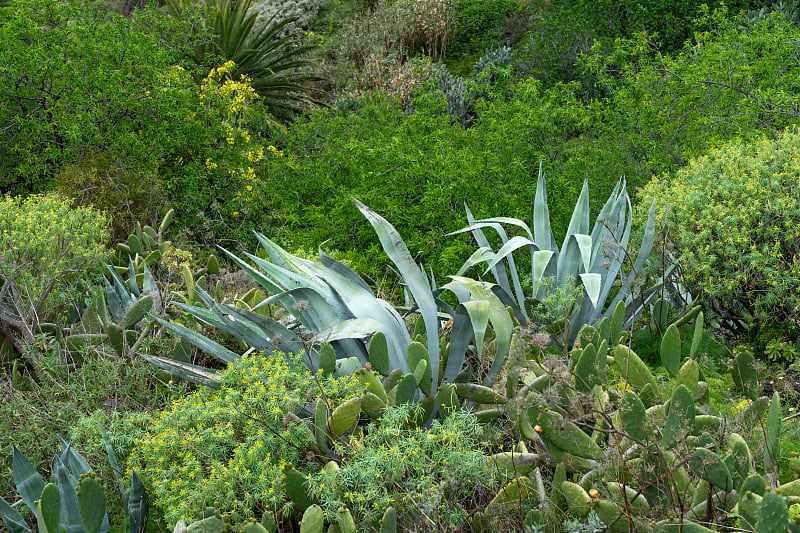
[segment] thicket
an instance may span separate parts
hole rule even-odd
[[[778,336],[794,343],[798,337],[800,298],[797,289],[800,279],[799,249],[800,185],[798,178],[800,163],[797,158],[800,135],[792,129],[776,140],[763,140],[753,143],[735,141],[692,162],[674,175],[650,182],[642,197],[659,199],[659,219],[668,249],[679,252],[688,290],[719,318],[723,327],[736,334],[749,334],[751,338],[760,338],[761,345]]]
[[[792,381],[758,382],[761,353],[789,363],[797,354],[797,207],[798,31],[792,7],[741,2],[717,10],[692,2],[527,2],[515,0],[393,0],[296,3],[311,31],[304,35],[261,27],[248,2],[172,2],[162,7],[125,0],[120,17],[93,3],[35,1],[0,8],[0,188],[25,193],[55,188],[74,199],[34,196],[0,201],[3,235],[0,323],[4,336],[0,463],[10,472],[13,439],[40,467],[55,448],[55,432],[69,429],[93,464],[105,461],[99,421],[109,425],[109,442],[148,485],[156,528],[192,520],[191,530],[318,531],[333,524],[341,533],[362,530],[578,531],[720,527],[793,532],[799,491],[794,422],[785,408]],[[305,88],[308,45],[319,45],[317,60],[330,106],[288,120],[310,102]],[[206,248],[195,255],[166,239],[173,213],[177,239],[227,248],[238,275]],[[658,225],[632,229],[628,214],[643,222],[655,196]],[[645,261],[653,242],[663,243],[664,257]],[[708,339],[721,328],[739,347]],[[11,476],[2,478],[1,495],[13,499]],[[117,252],[110,254],[108,220],[92,204],[109,215]],[[264,65],[274,58],[286,70],[283,78]],[[318,265],[309,252],[320,246],[345,262],[320,252]],[[173,373],[175,379],[144,365],[144,359]],[[20,485],[32,513],[36,495]],[[699,305],[714,319],[709,333]],[[114,502],[112,523],[125,520]],[[107,487],[117,472],[102,468]],[[202,385],[190,395],[184,378]],[[407,298],[394,303],[398,282]]]

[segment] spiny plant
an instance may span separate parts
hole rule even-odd
[[[508,478],[508,490],[546,513],[558,509],[584,521],[592,510],[612,531],[711,531],[702,525],[734,518],[745,531],[795,531],[799,524],[789,521],[787,508],[800,492],[800,480],[781,484],[777,477],[782,427],[780,396],[752,400],[733,424],[709,413],[704,403],[709,391],[698,363],[704,327],[701,313],[695,322],[689,358],[682,358],[680,333],[674,324],[667,328],[661,347],[661,361],[669,376],[668,391],[664,391],[646,364],[625,344],[628,334],[620,327],[624,320],[624,303],[619,302],[611,319],[603,319],[597,328],[585,325],[580,334],[580,347],[572,350],[567,361],[554,356],[535,356],[514,363],[507,377],[526,392],[504,402],[505,414],[519,418],[516,429],[520,443],[511,451],[498,453],[486,459]],[[765,413],[763,456],[759,461],[743,437],[731,429],[756,425]],[[758,381],[749,358],[741,358],[738,379],[751,391]],[[473,516],[473,530],[490,531],[493,526],[490,508]],[[547,484],[544,467],[555,464],[559,465]],[[780,496],[764,497],[769,491]]]
[[[530,319],[530,304],[545,297],[549,279],[555,280],[558,287],[579,283],[587,296],[576,307],[570,317],[551,325],[550,329],[563,346],[570,347],[584,324],[596,324],[603,318],[611,316],[619,302],[626,302],[624,327],[630,327],[643,312],[662,286],[661,280],[644,289],[638,288],[646,261],[652,248],[655,234],[655,200],[651,206],[641,246],[631,267],[626,273],[624,266],[627,259],[632,225],[631,205],[624,181],[619,182],[602,208],[590,233],[588,181],[584,181],[583,187],[574,209],[561,249],[555,242],[550,222],[544,173],[540,167],[533,214],[533,231],[520,219],[501,217],[475,220],[467,208],[469,225],[453,234],[471,232],[479,247],[458,274],[478,264],[486,263],[486,273],[491,272],[505,304],[511,306],[517,319],[523,324]],[[520,249],[529,249],[531,289],[526,296],[513,253]],[[494,252],[484,232],[487,228],[496,231],[502,246]],[[522,230],[523,234],[508,238],[506,225]]]
[[[46,483],[29,459],[14,446],[13,451],[13,477],[22,502],[35,515],[37,530],[46,533],[65,531],[93,533],[102,533],[110,531],[109,519],[106,513],[106,496],[103,487],[99,484],[93,471],[84,458],[59,436],[62,453],[53,457],[51,468],[51,481]],[[127,531],[134,533],[144,533],[148,515],[148,497],[144,487],[135,472],[131,476],[130,490],[126,491],[121,480],[121,473],[115,456],[104,430],[101,428],[112,467],[117,478],[127,521]],[[31,533],[31,527],[16,509],[20,503],[10,504],[0,496],[0,517],[10,533]]]
[[[250,310],[218,302],[200,288],[195,291],[206,307],[178,303],[178,307],[202,323],[227,333],[256,349],[302,355],[312,372],[322,368],[340,375],[354,372],[368,363],[387,377],[399,370],[415,401],[426,398],[431,416],[437,409],[436,396],[441,387],[456,380],[470,361],[492,360],[488,370],[481,375],[483,386],[490,386],[500,371],[510,348],[514,319],[493,291],[491,284],[453,275],[450,282],[438,289],[414,260],[397,231],[382,217],[356,200],[357,206],[374,228],[387,254],[394,264],[405,286],[410,311],[419,313],[418,327],[412,339],[401,314],[387,302],[377,297],[365,281],[346,265],[320,252],[320,263],[295,257],[261,234],[256,235],[270,259],[247,253],[244,259],[225,251],[231,259],[271,296]],[[156,318],[165,328],[226,364],[238,359],[239,354],[184,326]],[[181,377],[204,383],[214,382],[213,372],[206,368],[156,357],[148,357],[149,361]],[[278,302],[292,316],[288,323],[276,320],[258,312],[258,308]],[[443,291],[453,292],[458,303],[454,309],[439,297]],[[327,342],[333,349],[324,353],[319,347]],[[382,346],[371,351],[369,338]],[[493,340],[492,350],[486,350],[484,344]]]

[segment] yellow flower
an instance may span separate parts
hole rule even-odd
[[[207,158],[205,163],[207,168],[210,169],[215,169],[219,166],[216,163],[211,160],[211,158]]]
[[[239,212],[238,211],[234,211],[230,214],[234,217],[238,217],[239,216]]]

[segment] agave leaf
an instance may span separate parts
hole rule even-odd
[[[509,295],[513,294],[516,298],[516,305],[520,308],[522,315],[526,314],[524,303],[524,295],[513,255],[509,255],[506,260],[513,285],[513,292],[508,282],[508,278],[504,267],[499,265],[493,269],[496,282],[507,291]],[[507,235],[502,225],[496,221],[506,219],[488,219],[487,227],[494,229],[500,238],[502,246],[508,241]],[[489,247],[489,244],[480,228],[475,228],[472,233],[478,244],[483,247]],[[529,239],[533,239],[528,227],[522,222],[516,219],[508,219],[510,224],[520,224]],[[472,214],[467,207],[467,214],[468,222],[472,225],[477,223],[472,216]]]
[[[557,254],[559,251],[552,233],[547,198],[546,185],[542,166],[540,161],[539,171],[534,203],[534,239],[539,245],[541,250],[549,250]]]
[[[631,288],[636,277],[642,270],[646,261],[650,254],[654,242],[655,234],[655,211],[656,203],[654,198],[649,211],[648,219],[640,248],[632,270],[624,280],[621,287],[615,298],[608,307],[611,309],[615,308],[618,302],[623,300],[629,296]]]
[[[351,319],[340,322],[318,333],[312,341],[316,344],[323,344],[337,340],[353,338],[364,338],[382,330],[382,323],[370,318],[360,318],[358,319]]]
[[[140,356],[152,364],[171,374],[196,384],[216,388],[220,388],[220,380],[213,371],[203,367],[157,356],[150,356],[143,354]]]
[[[455,275],[464,275],[474,266],[481,263],[490,263],[495,256],[494,252],[489,247],[480,247],[464,262]]]
[[[505,269],[498,267],[493,270],[496,283],[499,285],[511,295],[512,291],[508,281]],[[491,250],[487,239],[481,229],[475,229],[471,232],[479,247]],[[468,206],[465,203],[465,210],[469,224],[473,224],[475,220]],[[502,241],[506,241],[504,229],[498,224],[493,227],[501,234]]]
[[[587,234],[589,231],[589,207],[588,184],[588,178],[585,178],[580,194],[576,202],[570,222],[567,229],[566,238],[575,234]]]
[[[545,275],[548,271],[548,266],[552,271],[552,264],[551,260],[555,253],[551,250],[538,250],[533,253],[532,264],[533,281],[532,294],[537,298],[541,297],[540,292],[541,283]]]
[[[567,237],[562,252],[558,258],[558,277],[557,282],[559,286],[564,286],[571,277],[574,283],[576,282],[581,269],[584,251],[591,248],[591,243],[587,243],[586,240],[591,238],[587,235],[578,235],[572,234]]]
[[[436,303],[430,286],[423,272],[414,261],[403,240],[391,224],[360,202],[354,199],[357,207],[372,225],[380,240],[385,251],[397,268],[420,310],[426,327],[428,351],[431,355],[431,370],[433,376],[439,376],[439,340],[438,336],[439,328]]]
[[[71,475],[77,479],[86,474],[93,472],[92,468],[84,458],[78,453],[74,449],[71,445],[58,435],[57,435],[62,451],[61,460],[64,465],[66,465]]]
[[[35,501],[39,500],[40,496],[45,484],[43,479],[29,459],[13,444],[12,473],[13,479],[17,489],[25,504],[32,510],[36,510]]]
[[[97,420],[97,426],[103,440],[109,461],[114,476],[117,482],[123,504],[123,507],[127,507],[127,502],[128,496],[123,483],[122,478],[123,471],[121,469],[118,462],[117,457],[110,439],[105,428],[101,422]]]
[[[128,271],[129,275],[129,280],[128,284],[130,288],[130,291],[134,298],[137,299],[141,296],[137,283],[136,271],[133,263],[133,259],[129,255],[129,267]]]
[[[60,527],[68,533],[83,533],[83,526],[80,516],[77,497],[75,492],[78,482],[78,480],[70,474],[67,468],[58,456],[53,458],[52,467],[52,476],[55,483],[58,487],[61,494],[61,504]]]
[[[189,342],[207,354],[227,364],[231,363],[239,358],[239,354],[235,353],[230,350],[195,331],[175,323],[171,323],[155,316],[153,317],[161,326]]]
[[[484,300],[471,300],[460,304],[466,311],[469,317],[472,331],[474,335],[476,351],[479,361],[483,361],[483,347],[486,329],[488,325],[490,313],[490,305],[488,301]],[[452,331],[451,333],[451,344],[452,342]]]
[[[601,275],[596,273],[584,273],[579,274],[587,294],[594,308],[597,308],[602,280]]]
[[[31,529],[20,514],[4,499],[0,496],[0,517],[9,533],[30,533]]]
[[[367,283],[354,271],[347,265],[329,256],[322,251],[321,245],[319,246],[319,253],[320,261],[322,265],[350,280],[352,282],[360,286],[360,287],[374,296],[374,293]]]
[[[528,246],[532,248],[531,253],[532,254],[539,250],[537,244],[529,239],[521,236],[515,236],[506,242],[497,252],[493,260],[488,265],[486,271],[487,272],[509,256],[517,249]]]
[[[466,309],[463,304],[459,304],[454,311],[448,355],[443,375],[443,382],[452,383],[461,372],[463,368],[467,349],[474,333],[472,326],[472,321]]]
[[[149,506],[148,497],[143,484],[134,470],[131,476],[131,486],[128,500],[126,502],[126,507],[125,511],[126,515],[130,517],[130,533],[144,533],[147,521]]]
[[[504,365],[510,349],[511,339],[514,326],[513,321],[506,308],[492,290],[490,283],[476,281],[471,279],[457,276],[449,276],[453,281],[443,287],[456,292],[458,286],[465,287],[476,301],[486,301],[489,305],[489,320],[495,333],[496,347],[495,359],[483,381],[483,386],[490,386]]]

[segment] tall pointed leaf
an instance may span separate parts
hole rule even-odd
[[[26,456],[13,444],[12,469],[12,476],[17,489],[25,504],[32,510],[36,509],[34,502],[39,499],[42,491],[45,485],[45,482],[34,466]]]
[[[396,266],[420,310],[426,327],[427,341],[427,348],[431,358],[431,368],[433,376],[439,376],[439,342],[438,335],[439,327],[436,303],[429,284],[424,274],[414,261],[403,240],[391,224],[360,202],[354,199],[357,207],[371,224],[378,235],[384,250]]]

